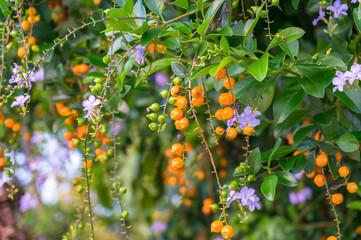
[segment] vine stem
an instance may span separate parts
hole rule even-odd
[[[21,16],[17,5],[17,0],[15,0],[15,6],[20,27],[20,31],[22,38],[23,43],[25,52],[25,55],[26,71],[28,71],[28,60],[27,56],[28,50],[26,46],[25,37],[24,32],[21,26],[22,26],[21,20]],[[28,80],[29,82],[29,79]]]
[[[119,206],[120,206],[120,209],[123,213],[123,208],[119,195],[117,184],[117,161],[116,144],[116,139],[115,132],[113,129],[113,137],[114,163],[114,176],[115,190],[115,194],[117,198]],[[128,236],[126,223],[125,218],[122,217],[125,238],[128,239]],[[112,120],[114,126],[115,122],[114,109],[112,112]]]
[[[87,139],[89,134],[89,130],[91,126],[91,122],[90,121],[87,128],[87,132],[85,137],[84,150],[84,157],[86,174],[87,192],[87,197],[89,212],[90,221],[91,229],[91,239],[95,240],[94,228],[93,223],[92,209],[91,205],[90,192],[90,186],[88,169],[87,158],[86,160],[87,152],[86,150],[87,146]]]
[[[9,17],[7,17],[4,23],[4,25],[2,37],[2,58],[0,74],[0,95],[2,91],[3,72],[4,68],[5,54],[5,30],[9,20]]]
[[[340,221],[338,220],[338,216],[336,211],[335,206],[332,201],[331,199],[331,195],[329,189],[329,188],[326,177],[325,178],[324,170],[325,169],[321,168],[322,174],[323,175],[325,179],[326,195],[328,200],[329,200],[331,208],[331,210],[334,214],[335,217],[334,221],[336,222],[337,233],[338,235],[338,239],[341,240],[341,234],[340,225]]]

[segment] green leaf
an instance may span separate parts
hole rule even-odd
[[[142,35],[142,36],[140,40],[140,42],[141,46],[145,47],[147,45],[161,32],[162,28],[156,28],[148,30]]]
[[[118,8],[113,8],[108,11],[106,15],[107,15],[108,22],[110,27],[111,27],[115,30],[127,32],[131,32],[133,30],[137,28],[137,27],[136,23],[134,19],[117,19],[120,18],[125,18],[129,17],[129,15],[124,9]]]
[[[187,74],[187,69],[182,63],[178,62],[172,62],[171,65],[172,70],[175,75],[181,78],[185,78]]]
[[[280,136],[281,132],[292,127],[298,123],[300,123],[303,119],[307,117],[308,115],[313,109],[309,108],[307,109],[300,109],[293,112],[281,123],[277,124],[274,129],[274,133],[276,137]]]
[[[236,82],[234,87],[232,89],[234,95],[235,93],[235,95],[237,99],[244,93],[249,89],[257,84],[258,82],[253,76],[249,75],[245,77]]]
[[[296,8],[297,10],[300,0],[292,0],[292,4],[295,10]]]
[[[271,163],[273,156],[278,149],[282,141],[281,137],[280,139],[279,137],[276,141],[274,146],[268,158],[267,163],[268,168],[270,168],[271,164]]]
[[[347,204],[347,207],[351,209],[361,211],[361,200],[356,200],[354,201],[353,201]]]
[[[216,13],[222,4],[223,4],[224,0],[216,0],[213,2],[212,3],[208,9],[204,18],[207,19],[213,18]]]
[[[215,72],[210,71],[212,72],[211,73],[213,76],[222,68],[226,66],[230,63],[233,62],[232,58],[229,56],[228,56],[224,58],[218,66]]]
[[[299,50],[299,42],[298,40],[294,40],[296,41],[288,42],[280,44],[281,49],[286,52],[288,56],[290,56],[294,61],[296,56],[297,57]]]
[[[199,77],[209,73],[209,70],[216,66],[216,64],[212,64],[214,65],[209,65],[205,67],[201,68],[196,71],[194,71],[192,75],[187,81],[188,82]]]
[[[320,149],[328,155],[332,155],[336,154],[339,150],[338,147],[337,147],[332,143],[326,140],[327,141],[323,141],[319,142]]]
[[[188,0],[177,0],[171,3],[182,8],[186,10],[187,10],[189,5]]]
[[[361,32],[361,18],[360,20],[358,16],[359,14],[359,10],[358,8],[354,8],[353,12],[353,16],[355,24],[356,25],[358,30]]]
[[[309,153],[308,153],[306,157],[307,163],[304,170],[305,170],[305,173],[308,174],[312,173],[314,171],[316,164],[316,154],[315,150],[314,150]]]
[[[275,195],[278,179],[279,178],[275,175],[270,175],[266,177],[261,185],[261,191],[268,200],[273,201],[275,196]]]
[[[263,81],[267,74],[268,68],[269,53],[267,52],[258,60],[252,63],[249,67],[247,71],[253,75],[258,81]]]
[[[319,113],[314,116],[313,119],[314,122],[321,125],[325,125],[327,126],[331,125],[331,123],[333,119],[336,112],[336,109],[334,108],[332,109],[331,109],[325,113]]]
[[[258,9],[256,13],[256,15],[255,19],[251,19],[247,20],[247,21],[242,32],[242,36],[245,36],[243,40],[243,45],[245,45],[249,37],[253,31],[256,25],[257,24],[264,6],[264,4],[262,4]]]
[[[351,159],[356,161],[360,161],[360,152],[359,150],[355,150],[355,151],[347,153],[346,154],[347,157]]]
[[[262,163],[260,151],[258,147],[256,149],[252,150],[252,151],[249,155],[247,160],[249,169],[251,173],[255,173],[254,174],[260,171]]]
[[[205,1],[201,0],[198,0],[197,3],[197,7],[198,9],[201,13],[203,18],[204,18],[204,14],[203,3]]]
[[[298,173],[305,169],[307,162],[307,160],[303,153],[299,153],[301,154],[298,154],[294,156],[295,158],[295,162],[292,168],[292,172],[294,173]]]
[[[335,95],[348,107],[353,111],[357,113],[361,113],[361,96],[360,91],[361,93],[361,88],[359,85],[356,89],[352,90],[349,89],[345,87],[343,92],[338,91],[338,90],[334,92],[334,96]],[[328,88],[332,91],[332,90],[334,86],[331,83]]]
[[[295,132],[293,136],[294,145],[296,146],[300,144],[305,137],[314,129],[314,125],[312,124],[310,125],[303,125],[298,128]]]
[[[199,27],[197,31],[200,36],[204,36],[205,32],[207,29],[207,27],[211,19],[208,19],[204,21]]]
[[[126,2],[126,0],[115,0],[115,3],[121,8],[123,8]]]
[[[83,58],[87,58],[90,62],[92,65],[100,67],[104,67],[108,66],[102,61],[102,59],[104,56],[104,55],[99,53],[93,52],[91,53],[90,53],[83,57]]]
[[[133,16],[136,17],[141,17],[145,18],[146,16],[146,12],[145,8],[142,3],[142,0],[138,0],[134,6],[133,9]],[[145,19],[135,19],[136,24],[140,27],[145,21]]]
[[[289,157],[283,158],[279,160],[279,164],[283,170],[287,171],[291,170],[296,160],[295,156],[291,156]]]
[[[134,5],[133,0],[126,0],[126,4],[125,2],[123,9],[124,7],[124,9],[128,14],[132,14]]]
[[[221,46],[222,48],[222,52],[226,54],[229,54],[229,44],[227,38],[224,36],[223,35],[220,41]]]
[[[296,40],[302,37],[305,33],[305,32],[303,29],[295,27],[290,27],[280,31],[279,33],[284,37],[285,41],[281,40],[272,39],[266,50],[266,52],[275,47],[281,44],[291,42]]]
[[[293,174],[287,171],[281,171],[279,172],[275,172],[275,174],[278,178],[278,182],[284,185],[291,187],[297,186],[298,184],[297,180],[296,179]]]
[[[342,151],[347,152],[351,152],[355,151],[359,149],[359,143],[356,137],[350,133],[345,133],[347,134],[343,134],[340,138],[338,138],[335,142],[339,147]]]
[[[336,158],[333,156],[328,156],[328,166],[330,170],[332,176],[334,180],[336,180],[340,178],[338,171],[339,167],[338,167]]]
[[[289,146],[279,146],[277,150],[275,151],[271,157],[271,160],[276,160],[283,156],[287,155],[295,150],[293,147]],[[266,152],[261,154],[262,158],[262,161],[266,161],[268,160],[270,156],[273,151],[273,149],[271,149],[267,151]]]
[[[161,15],[163,11],[164,5],[164,1],[162,0],[144,0],[145,3],[148,8],[154,13],[158,15]]]
[[[98,72],[92,72],[88,73],[86,77],[83,79],[83,83],[88,83],[92,81],[96,78],[103,78],[105,77],[104,73]]]
[[[304,90],[294,90],[296,91],[288,90],[290,91],[285,91],[277,96],[273,104],[273,111],[274,119],[275,119],[277,123],[279,123],[285,120],[294,110],[298,108],[298,107],[302,102],[304,94]]]
[[[9,11],[7,3],[5,0],[0,0],[0,6],[5,17],[7,17],[9,15]]]

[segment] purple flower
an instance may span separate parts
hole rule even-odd
[[[154,222],[153,222],[151,227],[152,231],[158,233],[162,233],[166,231],[168,226],[166,225],[168,224],[162,221],[156,221]]]
[[[333,92],[335,92],[337,90],[341,91],[342,93],[343,89],[343,88],[346,84],[346,78],[344,77],[344,73],[340,71],[337,71],[336,73],[336,77],[332,79],[332,84],[336,86],[333,88]]]
[[[14,65],[15,66],[12,70],[12,72],[15,76],[16,75],[23,71],[23,69],[19,68],[17,64],[15,62]]]
[[[15,75],[15,74],[10,78],[9,83],[11,84],[16,83],[20,83],[21,86],[23,86],[25,82],[25,81],[22,74],[19,74]]]
[[[94,95],[90,95],[88,99],[89,100],[84,100],[82,104],[84,108],[83,111],[87,111],[85,118],[91,118],[95,115],[96,115],[95,111],[95,107],[100,104],[100,100],[95,97]]]
[[[144,49],[141,45],[137,45],[135,48],[134,55],[135,53],[135,59],[136,57],[135,61],[138,65],[139,64],[143,61],[144,57],[144,53],[145,47]]]
[[[234,190],[231,190],[227,189],[228,193],[227,200],[227,206],[231,206],[230,205],[233,201],[237,199],[238,200],[240,200],[238,193]]]
[[[12,103],[11,107],[17,106],[22,107],[24,107],[25,103],[29,98],[30,100],[30,95],[25,96],[23,95],[19,95],[21,96],[17,96],[15,101]]]
[[[236,199],[241,201],[241,203],[240,205],[244,206],[248,206],[249,210],[252,212],[253,212],[255,208],[260,209],[261,207],[259,203],[259,198],[255,193],[255,189],[251,188],[244,187],[238,192],[237,192],[233,190],[227,190],[228,192],[227,202],[227,206],[231,206],[229,205]]]
[[[43,81],[45,76],[44,68],[41,66],[38,71],[37,70],[34,74],[34,82],[36,82]]]
[[[165,74],[158,72],[155,75],[155,83],[160,86],[162,87],[166,85],[168,83],[169,79],[169,77]]]
[[[351,66],[350,71],[345,72],[345,77],[351,85],[352,84],[353,84],[355,80],[361,80],[361,64],[355,63]]]
[[[124,123],[120,121],[115,121],[112,125],[111,123],[110,129],[111,127],[110,131],[111,129],[112,134],[117,135],[119,134],[122,129],[124,129]]]
[[[238,123],[237,129],[240,130],[241,130],[246,126],[256,127],[257,126],[260,124],[260,120],[255,117],[262,115],[261,114],[259,111],[252,111],[252,107],[248,106],[244,109],[244,112],[240,115],[236,112],[232,119],[228,120],[227,123],[227,129],[228,129],[233,126],[234,123]]]
[[[34,144],[40,143],[43,139],[43,133],[41,132],[35,131],[32,136],[30,140],[31,143]]]
[[[318,21],[319,21],[323,18],[325,17],[325,12],[323,11],[321,6],[320,5],[319,16],[319,17],[313,20],[312,24],[315,26],[317,25]]]
[[[295,205],[298,204],[306,202],[306,200],[311,199],[312,197],[312,191],[308,186],[297,193],[292,192],[290,193],[289,194],[289,199],[290,203]]]
[[[351,0],[351,3],[357,3],[358,0]]]
[[[304,173],[303,171],[300,172],[296,174],[293,174],[297,181],[298,180],[299,181],[302,177]]]
[[[331,11],[334,12],[334,16],[335,18],[339,18],[340,13],[341,14],[347,16],[348,5],[346,3],[342,4],[341,5],[340,0],[336,0],[333,5],[327,7],[326,9]]]
[[[20,204],[20,211],[23,212],[24,212],[30,209],[35,209],[38,203],[37,199],[30,194],[31,193],[26,192],[22,197],[21,195]]]

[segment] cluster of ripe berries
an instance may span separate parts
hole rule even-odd
[[[211,227],[211,231],[217,233],[221,233],[222,237],[225,239],[231,239],[234,235],[234,231],[232,226],[230,225],[224,225],[222,221],[218,220],[216,220],[212,222]]]

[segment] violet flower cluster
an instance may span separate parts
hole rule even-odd
[[[333,5],[328,6],[326,9],[332,12],[333,12],[335,18],[339,18],[341,14],[347,16],[347,13],[348,7],[347,3],[341,4],[340,0],[336,0]]]
[[[337,91],[335,90],[343,91],[344,86],[349,85],[347,84],[351,85],[355,82],[359,82],[357,81],[361,80],[361,64],[355,63],[351,66],[351,67],[349,71],[344,72],[338,71],[336,73],[336,77],[333,78],[332,83],[332,84],[336,86],[333,88],[333,92]]]
[[[308,186],[297,193],[292,192],[290,193],[289,194],[289,199],[290,203],[295,205],[298,204],[306,202],[306,200],[311,199],[312,197],[312,191]]]
[[[24,212],[30,209],[35,209],[38,203],[37,199],[28,192],[25,193],[25,194],[21,196],[20,201],[20,209],[18,209],[22,212]]]
[[[152,224],[151,228],[153,232],[158,233],[162,233],[166,231],[168,227],[167,223],[166,223],[162,221],[154,221]]]
[[[243,128],[247,126],[254,127],[258,126],[260,124],[260,120],[255,117],[262,115],[261,114],[259,111],[252,111],[252,107],[248,106],[244,109],[244,112],[239,115],[238,112],[235,111],[235,113],[231,120],[227,120],[227,130],[235,124],[237,125],[238,123],[237,130],[239,131],[243,129]]]
[[[100,104],[100,100],[95,97],[94,95],[90,95],[88,99],[89,100],[84,100],[82,104],[84,108],[83,111],[87,111],[85,118],[92,118],[96,115],[95,108]]]
[[[141,45],[137,45],[135,48],[134,52],[135,56],[135,61],[138,65],[139,64],[144,60],[144,53],[145,47],[144,49]]]
[[[252,212],[256,209],[254,208],[260,209],[261,207],[261,205],[259,203],[260,198],[255,194],[255,189],[246,187],[244,187],[238,192],[237,192],[233,190],[227,190],[229,194],[228,193],[227,202],[227,206],[231,206],[229,205],[235,200],[239,200],[242,202],[238,205],[243,206],[248,206],[248,209]]]

